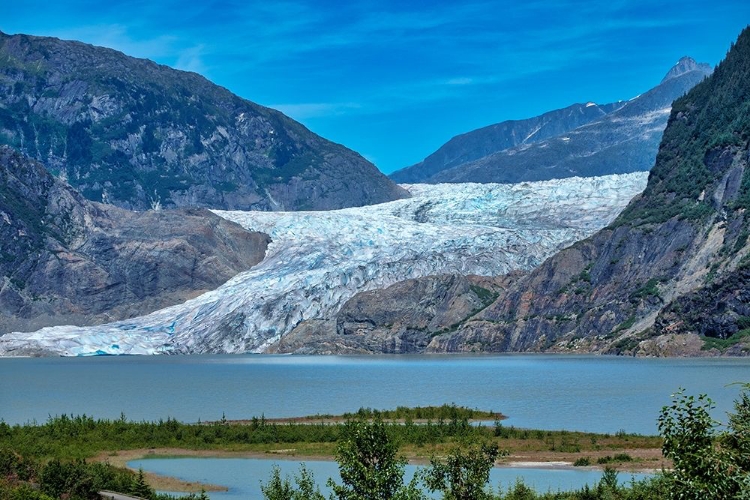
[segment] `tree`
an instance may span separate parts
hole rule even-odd
[[[153,495],[153,491],[151,487],[147,484],[142,468],[139,468],[138,474],[135,477],[131,486],[130,493],[138,497],[146,499],[150,499]]]
[[[328,482],[334,493],[335,497],[341,500],[394,500],[421,499],[423,495],[416,486],[416,479],[404,486],[403,478],[406,460],[397,455],[398,448],[388,434],[386,426],[379,418],[372,422],[367,422],[363,420],[349,421],[345,423],[337,451],[337,459],[343,484],[338,486],[331,478]]]
[[[748,491],[750,484],[747,451],[750,446],[750,436],[747,431],[750,424],[750,401],[745,391],[735,405],[736,414],[730,415],[730,423],[727,431],[721,435],[716,432],[717,422],[711,418],[709,411],[714,408],[713,402],[705,395],[687,396],[681,388],[673,397],[672,405],[662,408],[658,423],[659,430],[664,440],[662,450],[665,457],[673,460],[673,471],[664,473],[671,499],[702,500],[708,498],[750,498]]]
[[[446,500],[479,500],[492,498],[492,494],[486,491],[485,488],[489,481],[489,473],[500,453],[496,444],[485,443],[478,446],[472,446],[467,448],[457,447],[453,448],[444,460],[432,457],[430,467],[423,473],[423,480],[430,491],[442,491]]]
[[[295,476],[296,489],[288,478],[281,479],[280,471],[278,467],[274,467],[271,478],[267,484],[261,484],[261,490],[265,500],[325,500],[325,498],[320,492],[314,480],[313,474],[311,474],[302,463],[299,474]]]
[[[741,492],[737,498],[750,499],[750,396],[749,392],[750,384],[743,384],[743,390],[739,398],[734,404],[735,413],[729,415],[728,431],[721,438],[721,445],[728,453],[735,472],[737,486]]]

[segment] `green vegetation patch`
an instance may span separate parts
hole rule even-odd
[[[634,302],[651,297],[660,297],[658,286],[660,280],[656,278],[650,278],[646,283],[634,291],[630,294],[629,299]]]
[[[502,414],[490,411],[485,411],[458,406],[454,404],[450,405],[446,404],[441,406],[413,407],[414,408],[400,406],[393,410],[376,410],[369,408],[361,408],[355,413],[346,413],[341,416],[345,419],[351,419],[358,418],[371,419],[394,420],[402,421],[411,420],[445,420],[449,421],[466,420],[481,420],[490,421],[505,418]]]
[[[625,224],[636,226],[661,223],[674,217],[687,220],[703,220],[715,212],[710,202],[710,188],[725,172],[712,170],[720,167],[710,162],[712,155],[740,150],[750,141],[750,102],[747,98],[750,85],[750,37],[743,33],[725,59],[717,67],[712,76],[695,86],[688,94],[674,101],[668,125],[664,133],[654,168],[650,172],[649,182],[640,202],[625,209],[612,225],[614,227]],[[750,208],[750,171],[745,169],[740,195],[733,208]],[[726,170],[730,165],[724,165],[721,169]]]
[[[702,337],[704,344],[701,350],[706,350],[717,349],[723,352],[729,348],[740,343],[745,339],[750,338],[750,328],[746,328],[735,333],[731,336],[725,339],[721,339],[712,337]]]
[[[494,302],[498,298],[499,294],[481,286],[477,285],[471,284],[470,289],[482,302],[486,306]]]

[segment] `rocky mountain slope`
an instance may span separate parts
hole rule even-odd
[[[418,346],[417,351],[557,351],[627,353],[650,355],[709,354],[750,354],[750,319],[748,277],[750,258],[748,219],[750,199],[750,28],[745,29],[713,75],[675,102],[646,188],[610,226],[562,251],[531,272],[499,289],[497,298],[479,312],[472,312],[459,319],[443,311],[453,324],[437,324],[425,331],[422,323],[405,314],[398,319],[382,317],[383,304],[399,303],[399,310],[419,310],[425,299],[418,292],[405,296],[403,284],[352,299],[335,320],[339,343],[369,347],[373,351],[390,350],[393,345]],[[459,293],[446,285],[431,293],[442,293],[446,304]],[[411,285],[415,291],[426,285]],[[355,311],[356,323],[348,311]],[[353,341],[343,340],[349,334]]]
[[[659,85],[629,101],[594,109],[600,115],[579,126],[545,137],[503,147],[506,143],[500,142],[496,151],[486,155],[465,138],[453,146],[449,143],[431,157],[443,158],[450,150],[452,157],[468,159],[457,164],[444,163],[438,170],[434,168],[434,160],[408,169],[423,172],[419,182],[519,182],[578,176],[593,176],[649,170],[654,163],[660,140],[668,118],[672,102],[684,94],[711,73],[711,67],[688,58],[682,58],[667,74]],[[482,129],[459,137],[482,137],[487,134]],[[454,151],[458,145],[464,145],[469,151]],[[394,173],[392,178],[401,178]]]
[[[429,182],[432,177],[444,170],[450,169],[516,146],[530,144],[563,134],[590,122],[598,119],[623,106],[625,102],[600,105],[593,103],[575,104],[565,108],[548,112],[536,117],[523,120],[511,120],[488,126],[454,137],[432,154],[419,163],[392,173],[389,177],[398,183],[412,183]]]
[[[263,259],[268,242],[267,235],[248,231],[203,209],[164,210],[135,213],[112,206],[89,202],[69,186],[52,177],[41,164],[22,155],[6,146],[0,146],[0,274],[0,334],[16,330],[35,330],[43,326],[73,323],[94,324],[141,315],[188,299],[219,286],[234,275],[251,267]]]
[[[43,329],[33,334],[13,333],[0,337],[0,355],[30,351],[74,355],[100,352],[138,354],[200,352],[262,352],[301,329],[316,329],[333,318],[344,303],[358,292],[385,287],[404,279],[446,273],[497,275],[517,269],[530,270],[560,248],[591,234],[614,219],[631,198],[645,187],[646,172],[600,178],[570,179],[512,185],[503,184],[421,185],[409,186],[412,198],[372,206],[321,212],[216,212],[248,229],[269,233],[272,239],[264,261],[213,291],[186,302],[142,317],[95,327],[60,327]],[[495,285],[477,278],[468,288],[464,306],[472,310],[492,296]]]
[[[153,205],[272,210],[323,210],[385,202],[404,197],[406,193],[355,152],[321,138],[279,112],[258,105],[238,97],[194,73],[179,71],[145,60],[128,57],[119,52],[72,41],[22,35],[0,34],[0,144],[8,144],[43,163],[53,175],[63,178],[87,198],[128,208],[147,209]]]

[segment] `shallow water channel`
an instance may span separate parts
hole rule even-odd
[[[225,492],[210,492],[209,496],[216,500],[262,500],[260,484],[268,482],[274,466],[278,466],[282,474],[291,476],[299,471],[300,463],[292,460],[204,458],[156,458],[131,461],[127,463],[130,467],[186,480],[222,485],[230,489]],[[522,478],[524,483],[540,492],[576,489],[588,484],[592,487],[598,483],[602,475],[601,471],[584,469],[493,468],[491,472],[490,483],[494,489],[500,487],[504,490],[513,485],[518,477]],[[340,483],[336,462],[314,461],[305,461],[306,468],[312,472],[323,493],[327,496],[329,489],[324,486],[329,477]],[[621,482],[628,482],[634,477],[639,480],[647,475],[641,474],[622,473],[618,476]],[[418,466],[408,465],[406,470],[405,479],[410,480]]]

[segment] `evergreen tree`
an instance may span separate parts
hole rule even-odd
[[[130,491],[130,493],[141,498],[146,499],[150,499],[154,496],[154,491],[146,482],[142,468],[139,468],[138,474],[134,479]]]

